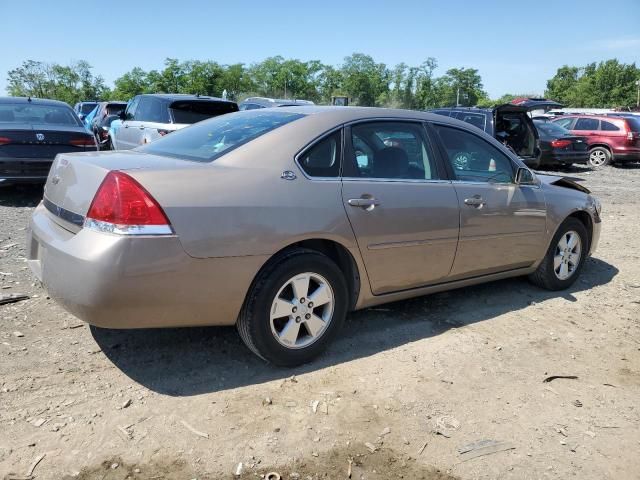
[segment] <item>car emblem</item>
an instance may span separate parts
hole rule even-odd
[[[45,137],[45,135],[41,133],[37,133],[36,136],[37,140],[40,141],[44,141]]]
[[[54,177],[53,175],[51,182],[55,185],[59,184],[60,178],[58,175],[55,175]]]
[[[296,174],[292,171],[283,171],[281,175],[281,179],[290,180],[294,180],[297,178]]]

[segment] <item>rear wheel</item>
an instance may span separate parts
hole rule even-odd
[[[348,300],[346,283],[341,271],[330,259],[321,253],[305,249],[293,249],[283,254],[260,272],[251,289],[238,319],[237,328],[245,344],[256,354],[271,363],[282,366],[293,366],[308,362],[323,351],[340,330],[346,315]]]
[[[543,288],[550,290],[559,290],[566,289],[574,283],[579,275],[588,252],[588,233],[583,223],[575,218],[568,218],[562,224],[556,233],[544,258],[534,273],[529,276],[531,282]]]
[[[611,164],[612,157],[608,149],[601,147],[595,147],[590,150],[589,157],[589,165],[596,168]]]

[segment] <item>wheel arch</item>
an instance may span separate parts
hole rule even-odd
[[[613,150],[610,145],[609,145],[605,143],[596,143],[589,145],[589,147],[590,152],[593,149],[598,147],[603,148],[609,151],[610,154],[613,155]]]
[[[576,209],[568,214],[561,222],[559,222],[553,233],[550,238],[551,243],[552,242],[558,231],[565,221],[570,218],[574,218],[581,222],[584,225],[588,235],[587,242],[586,251],[589,252],[591,248],[591,244],[593,240],[593,220],[587,210],[580,209]],[[551,246],[550,242],[547,248],[547,249]]]
[[[334,240],[323,238],[309,238],[290,243],[273,254],[269,259],[257,272],[247,293],[249,295],[257,278],[264,269],[270,267],[273,263],[278,261],[284,255],[291,250],[298,248],[316,251],[326,256],[334,262],[343,274],[348,288],[349,300],[348,311],[354,310],[360,295],[361,279],[361,274],[356,260],[346,246]]]

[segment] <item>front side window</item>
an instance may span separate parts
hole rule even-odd
[[[336,132],[321,140],[298,157],[298,161],[301,167],[307,175],[314,177],[338,177],[340,169],[341,147],[341,136],[340,132]]]
[[[434,125],[446,152],[446,157],[450,164],[457,180],[472,182],[484,182],[511,183],[514,179],[514,170],[512,161],[495,147],[477,136],[463,130],[439,125]]]
[[[417,123],[397,122],[372,122],[354,125],[351,129],[351,151],[348,159],[345,163],[345,177],[428,180],[437,178],[435,167],[426,139],[423,126]]]
[[[598,130],[599,126],[599,120],[591,118],[579,118],[576,123],[574,130],[581,130],[585,131]]]
[[[137,96],[129,103],[126,109],[126,113],[125,118],[128,120],[132,120],[134,117],[138,105],[141,97]]]
[[[232,150],[273,130],[305,116],[295,113],[257,110],[252,112],[224,115],[213,118],[174,132],[139,148],[135,150],[153,154],[175,158],[200,162],[211,162]]]

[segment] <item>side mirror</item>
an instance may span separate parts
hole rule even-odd
[[[521,167],[517,169],[516,178],[516,184],[523,185],[530,185],[535,184],[535,177],[533,173],[527,168]]]
[[[127,116],[125,111],[123,111],[119,113],[118,116],[120,119],[121,120],[123,121],[127,119]]]

